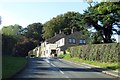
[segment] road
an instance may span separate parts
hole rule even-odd
[[[115,78],[106,74],[104,74],[100,72],[94,71],[93,69],[89,68],[87,68],[83,65],[79,65],[72,63],[67,62],[63,60],[52,58],[30,58],[28,64],[26,68],[20,72],[21,73],[16,74],[14,78],[19,79],[23,78],[24,79],[29,78],[27,79],[33,78],[31,79],[36,79],[40,80],[41,78],[41,80],[46,79],[50,80],[51,78],[51,80],[55,79],[56,80],[56,79],[63,80],[116,80]]]

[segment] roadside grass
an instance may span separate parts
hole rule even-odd
[[[71,59],[70,54],[65,54],[63,58],[64,59],[69,60],[75,62],[85,63],[93,65],[98,66],[102,68],[104,68],[111,69],[116,71],[120,71],[120,65],[119,67],[118,63],[104,63],[97,61],[95,61],[83,60],[77,57],[72,58]]]
[[[27,59],[24,57],[16,57],[5,55],[3,56],[2,57],[2,79],[7,78],[9,78],[15,74],[17,73],[15,72],[17,72],[23,68],[26,64],[27,63]]]

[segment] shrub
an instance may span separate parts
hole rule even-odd
[[[70,47],[69,50],[66,50],[70,52],[70,56],[73,57],[79,57],[81,59],[93,61],[108,62],[118,62],[118,57],[120,54],[120,43],[111,43],[107,44],[99,44],[85,45]]]
[[[59,57],[60,58],[64,58],[64,54],[60,54]]]

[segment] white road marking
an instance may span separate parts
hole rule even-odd
[[[60,73],[64,74],[64,72],[60,70],[59,69]]]
[[[49,59],[45,59],[45,61],[55,67],[57,67],[52,63],[50,63]],[[60,73],[64,74],[64,72],[59,69]],[[68,78],[70,77],[66,76],[64,77]],[[70,78],[70,80],[71,80],[71,79]]]
[[[59,69],[60,73],[64,74],[64,72]],[[52,66],[57,67],[55,65],[51,63]]]
[[[47,59],[44,60],[48,63],[49,63],[51,62]]]
[[[52,66],[57,67],[55,65],[51,63]]]
[[[66,76],[64,77],[68,78],[70,77]]]

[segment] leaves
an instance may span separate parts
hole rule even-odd
[[[61,31],[65,33],[66,34],[71,34],[71,30],[77,31],[81,31],[87,28],[84,26],[82,18],[83,18],[82,14],[81,14],[78,12],[68,12],[57,16],[53,18],[49,21],[46,22],[43,27],[43,32],[44,30],[43,37],[45,39],[47,39],[54,36],[55,33],[57,33],[57,34]]]
[[[29,25],[28,26],[27,28],[23,28],[20,26],[16,24],[14,25],[4,26],[2,29],[3,34],[2,37],[3,45],[2,43],[3,50],[3,54],[7,54],[17,56],[27,56],[27,54],[30,50],[34,49],[37,45],[40,45],[40,41],[44,40],[42,38],[42,28],[44,26],[40,23],[34,23]]]
[[[110,43],[112,42],[111,37],[113,33],[114,24],[117,22],[117,24],[120,20],[120,12],[119,14],[120,8],[120,2],[103,2],[99,3],[92,7],[89,7],[88,10],[85,11],[84,15],[86,24],[88,24],[88,27],[94,27],[99,33],[99,31],[101,32],[100,36],[101,36],[105,44],[106,43]],[[116,33],[118,33],[117,31]],[[117,26],[118,28],[118,25]]]
[[[34,24],[29,24],[26,29],[25,36],[29,38],[32,38],[38,41],[38,42],[43,40],[42,37],[42,31],[43,25],[40,23],[32,23]]]
[[[3,34],[7,35],[11,35],[15,36],[16,35],[17,36],[19,31],[22,27],[19,25],[15,24],[15,25],[4,26],[2,29]]]
[[[120,48],[119,50],[118,48],[120,47],[120,43],[113,43],[109,44],[101,44],[97,45],[99,44],[95,45],[97,44],[91,45],[87,45],[79,46],[69,47],[69,51],[71,56],[73,57],[77,57],[84,60],[96,61],[105,62],[116,62],[117,63],[119,59],[118,58]]]

